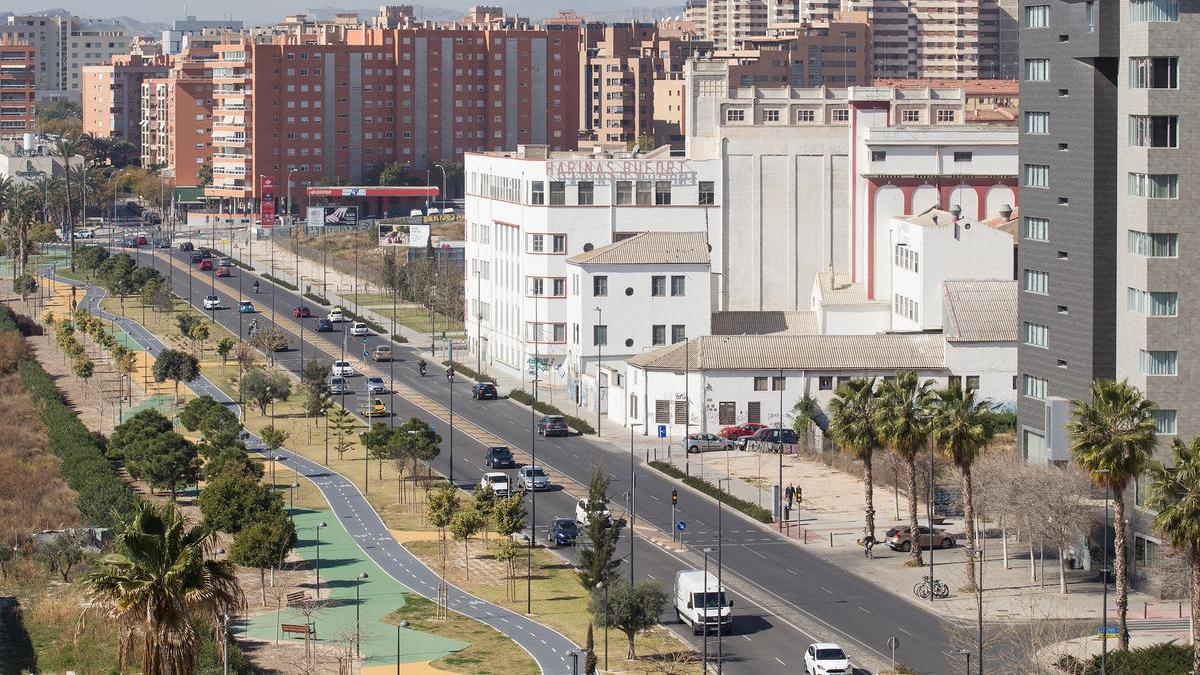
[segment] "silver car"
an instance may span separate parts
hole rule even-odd
[[[328,379],[327,386],[330,394],[337,395],[352,393],[345,377],[335,376]]]
[[[549,478],[542,468],[538,466],[526,465],[518,469],[517,474],[517,484],[518,488],[524,491],[541,491],[548,490],[551,485]]]
[[[734,444],[731,440],[722,438],[715,434],[709,433],[695,433],[687,436],[686,452],[691,453],[695,453],[711,451],[727,451],[734,449]]]

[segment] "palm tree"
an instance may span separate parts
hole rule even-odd
[[[1154,527],[1165,538],[1169,539],[1174,547],[1187,553],[1192,573],[1192,606],[1191,617],[1194,632],[1200,635],[1200,439],[1194,439],[1190,446],[1176,438],[1173,445],[1174,468],[1169,469],[1157,462],[1152,463],[1149,470],[1151,484],[1146,506],[1156,511]],[[1200,644],[1193,644],[1193,672],[1200,673]]]
[[[927,443],[928,433],[926,414],[933,397],[931,380],[921,382],[914,371],[899,372],[894,380],[884,381],[880,386],[874,411],[873,420],[878,438],[905,464],[908,484],[909,525],[911,533],[918,533],[918,504],[915,460],[918,453]],[[920,545],[911,545],[908,566],[919,567],[923,565]],[[914,534],[913,541],[919,541]]]
[[[1146,469],[1156,443],[1156,423],[1151,413],[1154,403],[1144,398],[1139,390],[1126,381],[1096,380],[1091,384],[1091,402],[1077,400],[1072,402],[1072,413],[1067,428],[1071,441],[1071,450],[1077,464],[1087,472],[1096,484],[1112,491],[1113,500],[1114,554],[1114,568],[1116,583],[1116,607],[1119,624],[1119,649],[1127,649],[1129,638],[1127,623],[1128,596],[1127,535],[1125,516],[1125,491],[1131,481]]]
[[[77,189],[78,198],[80,205],[80,223],[86,223],[87,215],[87,196],[92,193],[94,182],[87,164],[81,164],[72,168],[68,173],[70,179]]]
[[[81,143],[75,139],[65,138],[57,143],[55,147],[55,154],[63,160],[65,169],[66,193],[66,217],[63,229],[64,237],[69,238],[70,256],[70,267],[73,272],[75,268],[75,245],[73,212],[71,206],[71,187],[72,171],[71,162],[74,157],[79,154]]]
[[[872,458],[874,450],[878,445],[872,414],[875,406],[875,378],[854,378],[840,385],[829,406],[829,430],[836,444],[864,464],[864,483],[866,488],[864,537],[874,537],[875,530],[874,519]]]
[[[42,196],[34,186],[25,185],[15,191],[8,212],[8,220],[4,227],[4,234],[9,251],[13,258],[14,270],[14,279],[25,274],[28,261],[30,248],[29,235],[37,215],[39,202]]]
[[[11,178],[7,176],[0,176],[0,222],[2,222],[9,208],[11,202],[15,194],[15,186]]]
[[[112,144],[109,138],[94,135],[96,134],[90,132],[84,134],[80,137],[81,145],[81,151],[95,164],[104,164],[108,162],[109,150]]]
[[[215,533],[204,525],[192,527],[172,504],[157,506],[139,501],[130,515],[119,524],[114,553],[102,558],[94,571],[83,579],[93,602],[122,627],[119,651],[119,669],[125,671],[131,653],[136,649],[140,654],[141,670],[148,675],[193,672],[198,632],[206,627],[198,622],[211,622],[208,628],[215,628],[220,617],[242,605],[244,601],[231,562],[208,559],[216,541]]]
[[[935,449],[953,461],[961,473],[964,516],[965,546],[967,577],[966,591],[976,591],[975,557],[976,543],[976,532],[974,524],[972,465],[993,436],[993,425],[990,420],[992,405],[988,399],[977,400],[975,389],[951,386],[936,392],[929,414],[929,433]]]

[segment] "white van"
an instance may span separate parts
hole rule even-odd
[[[726,599],[724,589],[719,583],[715,575],[699,570],[683,570],[677,572],[675,578],[674,601],[677,616],[680,622],[691,626],[694,635],[700,635],[710,627],[716,627],[722,633],[728,633],[727,625],[732,621],[732,601]]]

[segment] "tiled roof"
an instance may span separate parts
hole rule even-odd
[[[809,335],[818,333],[815,313],[810,311],[725,311],[712,313],[711,332],[715,335],[769,335],[774,334]]]
[[[706,336],[637,355],[628,360],[629,365],[650,370],[684,371],[685,367],[694,370],[836,370],[867,371],[912,369],[917,370],[936,370],[944,368],[944,341],[941,335],[911,334],[876,334],[846,336],[812,335]]]
[[[947,340],[953,342],[1014,342],[1019,338],[1017,311],[1018,295],[1017,282],[1006,280],[961,280],[943,282],[943,304],[946,317],[945,331]]]
[[[567,258],[567,262],[579,264],[709,264],[710,258],[706,232],[647,232]]]

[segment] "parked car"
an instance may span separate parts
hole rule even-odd
[[[689,453],[697,453],[711,451],[727,451],[734,449],[734,443],[728,439],[724,439],[715,434],[707,433],[696,433],[687,435],[686,450]]]
[[[576,507],[576,520],[581,528],[586,528],[588,524],[588,511],[587,507],[588,499],[578,499]],[[612,517],[611,510],[606,503],[602,513],[611,520]]]
[[[171,244],[169,240],[164,239],[162,240],[155,240],[155,248],[160,249],[168,250],[171,248]]]
[[[348,382],[345,378],[335,376],[329,378],[327,382],[327,387],[331,395],[338,395],[351,393]]]
[[[566,518],[555,518],[549,526],[546,538],[548,544],[552,546],[571,546],[575,545],[579,532],[578,525],[574,519]]]
[[[518,466],[509,448],[505,446],[494,446],[488,448],[485,455],[485,466],[489,468],[512,468]]]
[[[798,443],[798,438],[794,429],[788,428],[777,428],[765,427],[755,432],[752,436],[739,438],[739,444],[744,448],[751,442],[771,444],[794,444]]]
[[[190,259],[192,263],[198,263],[202,261],[203,257],[201,253],[194,250],[191,254]]]
[[[939,549],[948,549],[955,546],[955,538],[942,529],[932,529],[926,526],[918,526],[919,531],[921,549],[930,549],[931,543]],[[898,526],[888,530],[885,541],[891,550],[906,552],[911,550],[912,542],[911,528],[907,526]]]
[[[490,486],[497,496],[508,497],[510,492],[509,479],[506,473],[500,472],[488,472],[483,475],[480,483],[481,487],[485,487]]]
[[[365,336],[369,335],[369,330],[365,323],[356,321],[351,325],[350,334],[354,336]]]
[[[203,302],[203,306],[205,310],[213,310],[222,308],[220,298],[216,295],[207,295]]]
[[[496,400],[498,396],[498,391],[494,384],[485,382],[473,384],[472,391],[472,398],[479,400]]]
[[[378,376],[371,376],[366,379],[366,387],[368,392],[372,394],[380,394],[387,393],[388,388],[383,378]]]
[[[371,354],[374,361],[379,362],[391,361],[393,352],[391,346],[387,345],[380,345],[375,347]]]
[[[542,491],[547,490],[552,486],[548,476],[540,466],[531,465],[527,465],[519,468],[516,476],[518,488],[524,491]]]
[[[455,212],[455,208],[453,207],[448,206],[443,208],[442,208],[441,212],[443,215],[450,214],[454,214]]]
[[[327,315],[327,319],[333,323],[337,323],[344,322],[346,319],[343,310],[339,307],[334,307]]]
[[[185,252],[190,252],[194,251],[194,244],[191,242],[181,242],[178,246],[178,250]]]
[[[436,207],[430,207],[428,210],[428,215],[438,215],[442,212]]]
[[[311,315],[310,309],[306,306],[301,306],[295,307],[292,313],[294,318],[309,318]]]
[[[557,436],[568,436],[569,429],[564,417],[559,415],[545,415],[539,421],[537,425],[537,432],[544,437]]]
[[[730,426],[722,428],[718,435],[722,438],[731,439],[737,439],[742,437],[751,436],[759,430],[765,428],[765,425],[758,423],[748,423],[735,426]]]
[[[76,231],[74,236],[78,239],[91,239],[95,236],[93,231],[88,229],[81,229]]]
[[[208,270],[212,270],[213,268],[212,260],[210,258],[206,258],[199,261],[199,269],[202,271]]]
[[[848,656],[839,645],[832,643],[814,643],[805,651],[805,670],[808,675],[849,675],[854,672]]]
[[[332,324],[327,318],[322,318],[318,319],[317,323],[316,332],[332,332]]]
[[[255,309],[251,301],[239,301],[238,313],[255,313]]]
[[[331,373],[336,376],[349,377],[354,377],[357,373],[351,362],[344,360],[335,360],[331,368]]]
[[[229,267],[223,266],[218,266],[214,272],[216,277],[231,277],[231,271]]]

